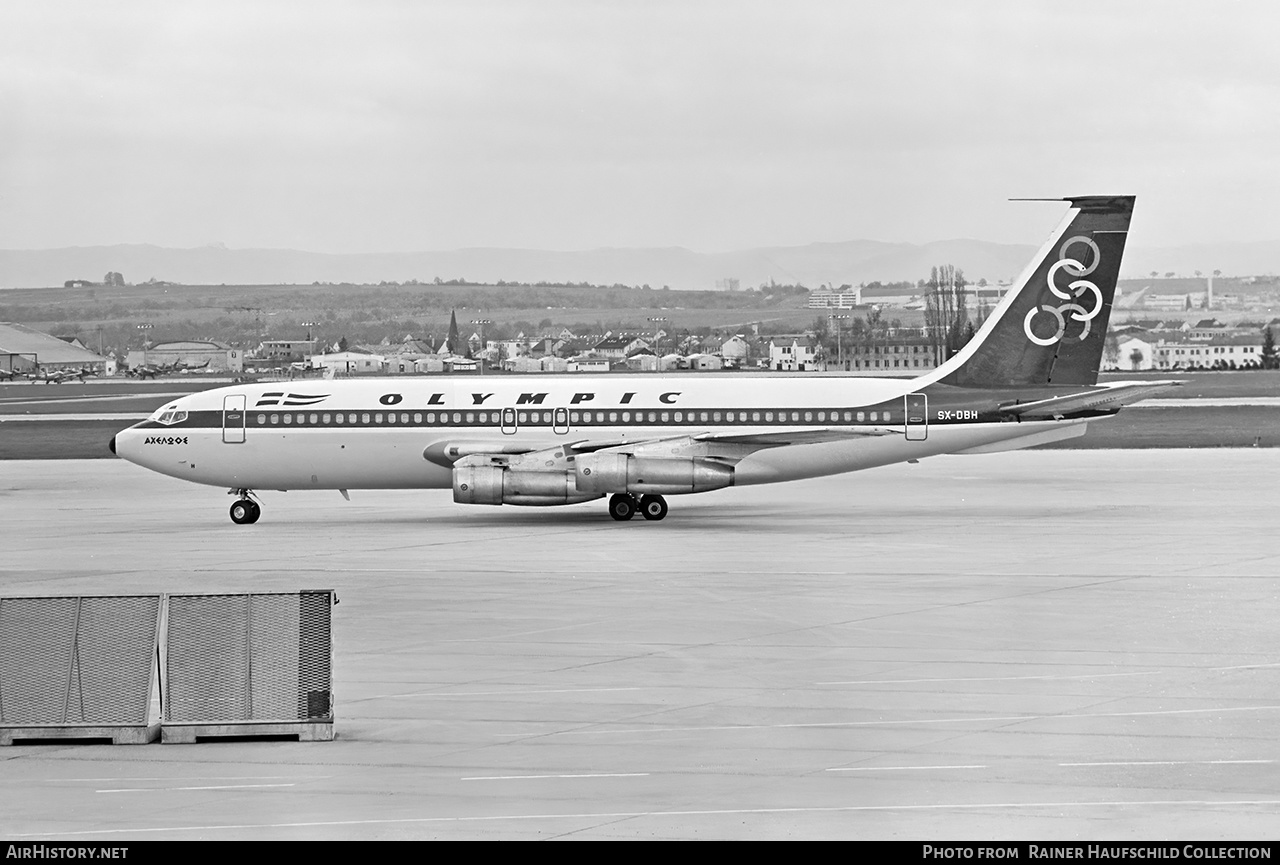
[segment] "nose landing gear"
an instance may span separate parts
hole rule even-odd
[[[229,490],[229,494],[241,496],[230,508],[230,517],[233,523],[240,525],[256,523],[261,515],[261,509],[258,503],[249,498],[252,494],[250,490],[242,489]]]

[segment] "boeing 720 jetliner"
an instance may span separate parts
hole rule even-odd
[[[229,511],[235,524],[255,524],[261,513],[254,490],[449,489],[460,504],[567,505],[609,496],[608,511],[615,520],[665,518],[667,496],[837,474],[946,453],[980,454],[1017,449],[1083,435],[1088,422],[1113,416],[1119,408],[1179,382],[1096,384],[1134,197],[1128,196],[1071,197],[1067,216],[970,342],[941,366],[917,378],[656,375],[384,378],[238,385],[185,396],[111,439],[114,453],[154,471],[202,484],[229,487],[236,500]]]

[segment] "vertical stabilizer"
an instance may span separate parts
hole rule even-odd
[[[1134,202],[1134,196],[1084,196],[1065,199],[1073,208],[969,344],[926,378],[945,384],[966,387],[994,387],[1096,384],[1121,262]]]

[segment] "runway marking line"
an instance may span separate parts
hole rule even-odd
[[[546,779],[571,779],[594,778],[637,777],[649,777],[650,773],[594,773],[572,774],[545,774],[523,775],[493,776],[481,776],[461,777],[461,781],[515,780]]]
[[[45,779],[45,783],[97,782],[108,782],[112,781],[126,782],[173,781],[172,776],[166,777],[128,777],[117,776],[113,777],[61,778]],[[271,781],[298,777],[291,776],[188,776],[188,781]],[[326,779],[333,776],[309,776],[302,780],[319,780]],[[24,783],[30,783],[28,779],[12,779]]]
[[[1161,671],[1143,671],[1141,672],[1107,673],[1068,675],[1016,676],[998,677],[952,677],[890,680],[860,680],[821,682],[813,683],[819,686],[846,685],[903,684],[961,682],[1048,680],[1066,680],[1159,675]]]
[[[378,695],[351,700],[347,702],[361,702],[379,699],[389,699],[431,697],[465,697],[488,696],[512,696],[546,694],[573,693],[627,692],[645,690],[638,687],[622,687],[618,688],[549,689],[545,690],[458,692],[414,692]]]
[[[279,783],[275,784],[253,784],[163,787],[125,788],[96,790],[95,793],[158,792],[213,790],[273,788],[290,787],[296,786],[296,783]]]
[[[938,765],[934,766],[905,766],[839,767],[825,769],[828,772],[888,771],[923,770],[973,770],[990,768],[985,765]]]
[[[583,819],[587,820],[716,816],[809,814],[901,811],[935,811],[948,810],[967,811],[991,809],[1044,809],[1189,806],[1202,807],[1251,807],[1280,805],[1280,799],[1248,799],[1244,800],[1137,800],[1073,802],[1069,801],[1021,803],[940,803],[909,805],[884,805],[643,811],[597,812],[405,818],[280,823],[196,825],[142,828],[103,829],[54,832],[58,836],[137,834],[184,831],[209,832],[239,830],[423,824],[436,823],[471,823],[510,821]],[[14,834],[10,838],[46,837],[52,833],[47,832]]]
[[[1258,759],[1256,760],[1201,760],[1179,761],[1122,761],[1100,762],[1074,762],[1058,763],[1059,767],[1093,767],[1116,766],[1162,766],[1185,765],[1230,765],[1253,764],[1270,764],[1276,761],[1269,759]]]
[[[1238,707],[1101,713],[1068,713],[1049,715],[991,716],[929,719],[908,719],[778,724],[695,726],[608,729],[584,729],[555,731],[537,735],[542,736],[565,735],[608,735],[646,733],[670,733],[704,731],[745,731],[767,729],[808,729],[943,724],[1075,720],[1089,718],[1148,717],[1252,711],[1267,711],[1280,710],[1280,705]],[[530,733],[495,733],[499,738],[526,737]]]

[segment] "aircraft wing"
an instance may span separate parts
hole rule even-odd
[[[548,457],[567,456],[613,450],[659,455],[668,448],[687,454],[696,451],[699,457],[735,461],[757,450],[782,446],[828,442],[889,435],[896,431],[886,428],[828,428],[779,429],[761,433],[721,433],[709,432],[647,438],[611,438],[583,439],[561,445],[548,443],[520,444],[482,440],[445,440],[428,446],[423,453],[424,459],[445,467],[451,467],[468,457],[514,464],[525,458],[531,463],[538,463]]]
[[[1039,418],[1062,417],[1076,412],[1115,409],[1137,402],[1169,389],[1181,386],[1183,381],[1172,380],[1160,382],[1115,382],[1104,385],[1102,389],[1019,404],[1008,404],[1000,406],[1001,412],[1027,418]]]
[[[885,428],[798,428],[756,433],[706,433],[693,436],[693,440],[701,442],[746,445],[755,445],[762,448],[849,440],[858,438],[875,437],[893,434],[895,431]]]

